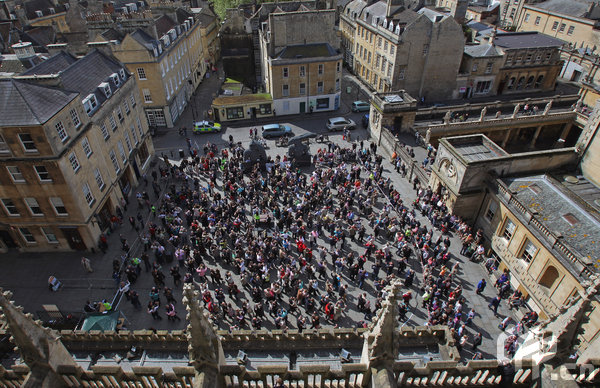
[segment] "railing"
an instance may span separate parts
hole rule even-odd
[[[422,184],[429,182],[429,174],[422,168],[420,164],[412,158],[389,130],[385,127],[381,127],[381,140],[380,145],[391,155],[395,152],[407,167],[409,181],[413,181],[413,176],[417,176]]]

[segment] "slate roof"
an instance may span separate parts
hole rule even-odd
[[[382,0],[363,8],[360,19],[370,24],[374,17],[379,17],[379,20],[382,21],[386,18],[387,8],[387,1]],[[364,17],[367,16],[365,21]]]
[[[65,106],[77,97],[78,93],[70,91],[38,85],[12,79],[2,79],[0,82],[0,111],[3,112],[0,116],[0,126],[38,125],[46,122]]]
[[[144,31],[140,29],[137,30],[130,34],[131,39],[132,38],[145,47],[148,51],[153,51],[153,49],[156,45],[157,44],[155,39],[147,33]]]
[[[24,31],[22,37],[24,41],[28,41],[32,42],[36,46],[43,47],[45,48],[48,44],[52,44],[56,42],[56,33],[52,26],[40,26]]]
[[[57,6],[53,5],[50,0],[29,0],[24,2],[23,6],[28,19],[32,20],[39,17],[35,11],[41,11],[44,17],[45,16],[51,15],[50,8],[54,8],[56,14],[65,11],[64,5],[60,4]]]
[[[160,37],[167,33],[167,32],[175,27],[177,23],[171,18],[167,15],[163,15],[161,16],[155,20],[155,24],[157,32],[157,35]]]
[[[75,57],[67,52],[61,51],[45,61],[39,64],[33,68],[22,74],[25,75],[38,75],[57,74],[78,60]]]
[[[592,3],[597,2],[593,0],[550,0],[540,3],[532,4],[529,6],[542,9],[553,12],[571,16],[575,17],[586,18],[589,10]]]
[[[100,35],[109,41],[113,40],[122,41],[124,37],[124,34],[117,30],[113,28],[109,28],[101,33]]]
[[[363,0],[352,0],[346,7],[343,13],[352,18],[354,18],[355,13],[357,18],[361,13],[363,9],[367,6],[367,2]]]
[[[294,45],[286,46],[281,52],[277,58],[284,59],[292,59],[300,57],[302,58],[321,57],[328,57],[338,55],[337,51],[333,47],[327,43],[313,43],[315,44],[298,45]]]
[[[464,54],[473,57],[499,57],[503,55],[496,49],[494,45],[488,44],[480,44],[478,45],[466,45],[464,48]]]
[[[506,33],[497,33],[494,43],[497,46],[509,49],[534,48],[560,47],[565,43],[562,40],[543,34],[536,32],[508,32]]]
[[[537,213],[536,218],[546,227],[557,235],[562,235],[561,242],[570,247],[580,258],[584,262],[597,265],[600,258],[600,221],[587,212],[574,200],[560,190],[549,177],[541,175],[518,178],[503,179],[510,191],[514,193],[521,204],[530,210]],[[575,223],[569,222],[568,214],[575,218]]]
[[[110,77],[114,73],[118,74],[120,69],[125,67],[113,58],[108,56],[99,50],[94,50],[82,58],[71,63],[68,54],[60,53],[24,73],[24,75],[58,74],[61,82],[61,88],[70,91],[79,92],[82,99],[91,94],[95,94],[99,106],[108,99],[98,87],[102,82],[107,82],[113,92],[123,85],[130,76],[126,70],[125,74],[127,79],[119,81],[119,86],[116,85]],[[49,61],[50,65],[46,65]]]
[[[22,62],[17,58],[15,54],[10,55],[4,54],[0,54],[0,72],[7,73],[20,73],[26,70],[26,68]]]

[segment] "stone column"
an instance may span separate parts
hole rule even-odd
[[[564,145],[567,137],[572,127],[572,123],[570,122],[566,124],[562,131],[558,140],[556,141],[555,146],[556,148],[556,145],[560,144]]]
[[[503,149],[504,148],[505,148],[508,143],[509,140],[512,132],[512,128],[508,128],[506,131],[505,136],[501,145]]]
[[[535,144],[543,127],[543,125],[539,125],[536,129],[536,130],[532,139],[529,145],[529,149],[532,150],[535,148]]]

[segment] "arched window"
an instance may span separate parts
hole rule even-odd
[[[537,89],[538,88],[540,88],[544,79],[544,75],[540,75],[537,79],[534,87]]]
[[[540,285],[549,289],[552,288],[553,285],[558,278],[559,274],[557,270],[554,266],[549,266],[545,271],[539,282]]]
[[[525,81],[525,77],[523,76],[524,77],[520,77],[517,83],[516,89],[519,90],[523,88],[523,85]]]
[[[516,78],[515,77],[511,77],[509,81],[508,82],[507,88],[510,90],[511,89],[513,89]]]
[[[526,87],[527,89],[532,87],[535,77],[534,76],[530,76],[527,80]]]

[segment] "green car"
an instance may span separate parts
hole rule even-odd
[[[221,124],[208,121],[200,121],[194,123],[193,130],[194,133],[217,132],[221,132]]]

